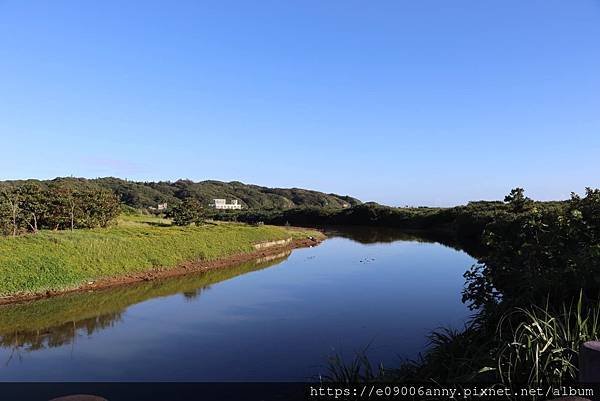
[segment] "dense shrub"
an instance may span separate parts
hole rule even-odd
[[[484,237],[488,251],[479,264],[468,274],[469,278],[466,292],[476,299],[481,288],[482,281],[488,281],[487,287],[493,287],[508,300],[517,300],[521,303],[524,296],[531,302],[539,302],[547,298],[560,302],[571,297],[581,289],[585,289],[585,295],[593,298],[600,294],[600,191],[587,189],[583,198],[573,194],[571,199],[559,207],[553,206],[541,208],[534,204],[520,213],[504,212],[488,225]]]

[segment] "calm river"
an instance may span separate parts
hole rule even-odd
[[[475,260],[465,253],[437,243],[424,242],[398,234],[378,231],[357,231],[343,236],[334,233],[318,247],[295,250],[271,260],[262,260],[222,270],[84,294],[71,295],[19,305],[0,307],[0,380],[47,380],[68,381],[123,380],[241,381],[252,380],[306,380],[326,372],[327,357],[335,353],[348,357],[369,344],[368,354],[373,361],[389,366],[397,366],[402,358],[414,358],[426,348],[428,332],[441,326],[461,328],[471,313],[461,302],[464,272]]]

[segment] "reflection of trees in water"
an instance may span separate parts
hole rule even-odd
[[[41,330],[31,331],[19,331],[11,333],[5,333],[0,335],[0,346],[7,348],[12,348],[16,347],[23,348],[27,351],[34,351],[46,348],[56,347],[71,344],[79,332],[86,335],[92,335],[95,331],[111,327],[121,320],[122,316],[122,312],[114,312],[77,321],[66,322],[60,325]]]
[[[16,358],[22,358],[22,352],[31,352],[49,348],[73,345],[78,335],[90,336],[95,332],[115,326],[122,321],[125,310],[132,305],[154,298],[174,295],[181,293],[188,303],[197,300],[200,295],[214,284],[250,272],[260,270],[279,263],[287,257],[289,253],[275,260],[263,261],[254,261],[222,269],[210,270],[206,272],[141,283],[88,293],[77,293],[20,304],[10,305],[0,307],[0,348],[11,349],[7,363]]]
[[[195,290],[193,291],[186,291],[182,293],[183,297],[188,301],[192,301],[196,299],[200,294],[200,290]]]
[[[350,226],[342,227],[328,227],[325,231],[328,236],[347,238],[363,244],[386,243],[390,243],[398,241],[407,241],[427,243],[436,243],[458,250],[464,251],[473,256],[480,254],[481,250],[479,245],[468,241],[459,241],[453,235],[442,232],[423,231],[415,230],[412,231],[400,230],[396,228],[376,227]]]
[[[183,291],[182,294],[184,298],[187,302],[192,302],[196,300],[202,293],[211,288],[211,285],[206,285],[206,286],[199,288],[191,290]]]

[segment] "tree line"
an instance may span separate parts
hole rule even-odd
[[[300,207],[284,210],[210,211],[211,218],[219,220],[232,220],[242,222],[253,223],[262,221],[266,224],[305,226],[363,226],[386,227],[435,233],[446,234],[460,241],[484,244],[483,235],[486,228],[491,222],[505,220],[516,214],[524,213],[532,207],[546,211],[558,211],[565,207],[566,201],[538,202],[525,197],[523,188],[516,188],[502,201],[474,201],[464,205],[446,208],[430,207],[390,207],[370,202],[343,209],[336,209],[316,207]]]
[[[167,181],[151,182],[138,182],[111,177],[91,179],[67,177],[50,180],[35,180],[43,186],[58,181],[77,187],[84,185],[91,185],[109,190],[115,193],[123,204],[138,209],[147,209],[166,202],[170,205],[174,205],[189,197],[194,198],[207,207],[216,198],[237,199],[245,209],[284,209],[302,206],[311,206],[335,208],[349,207],[361,203],[358,199],[350,197],[297,188],[270,188],[236,182],[223,182],[211,180],[198,182],[183,179],[172,182]],[[17,184],[22,182],[0,181],[0,185],[12,183]]]
[[[72,186],[57,180],[45,186],[36,181],[13,184],[4,184],[0,186],[0,234],[16,236],[25,233],[36,233],[41,229],[63,230],[68,229],[102,227],[108,226],[117,216],[120,210],[119,200],[112,191],[89,185]]]

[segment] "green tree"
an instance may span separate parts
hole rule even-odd
[[[51,186],[49,190],[49,209],[46,215],[45,223],[47,227],[55,230],[69,228],[74,231],[75,225],[75,218],[76,202],[75,197],[76,191],[73,187],[59,183],[58,183]]]
[[[10,232],[14,236],[18,235],[19,229],[21,206],[21,196],[17,187],[4,187],[0,192],[0,206],[3,210],[2,214],[4,217],[5,226],[3,227],[3,231]]]
[[[36,183],[25,183],[18,188],[20,203],[19,207],[22,221],[33,233],[37,233],[39,229],[39,226],[48,210],[49,201],[47,191],[44,191],[40,185]]]
[[[180,226],[186,226],[194,222],[198,226],[203,223],[204,213],[203,209],[199,201],[194,198],[189,197],[184,199],[184,201],[170,209],[169,214],[173,221],[173,224]]]
[[[74,222],[76,226],[85,228],[102,227],[106,227],[118,216],[120,209],[118,198],[113,192],[109,190],[90,188],[85,188],[77,190],[73,193],[74,201]]]
[[[118,198],[111,190],[103,189],[85,182],[60,180],[51,182],[49,185],[33,181],[17,184],[0,185],[0,234],[17,236],[20,232],[29,231],[35,233],[42,229],[88,228],[108,226],[118,215],[120,211],[120,206]]]
[[[510,194],[504,198],[504,202],[506,202],[510,205],[511,209],[515,212],[522,212],[527,209],[525,208],[533,201],[524,195],[525,189],[518,187],[511,190]]]

